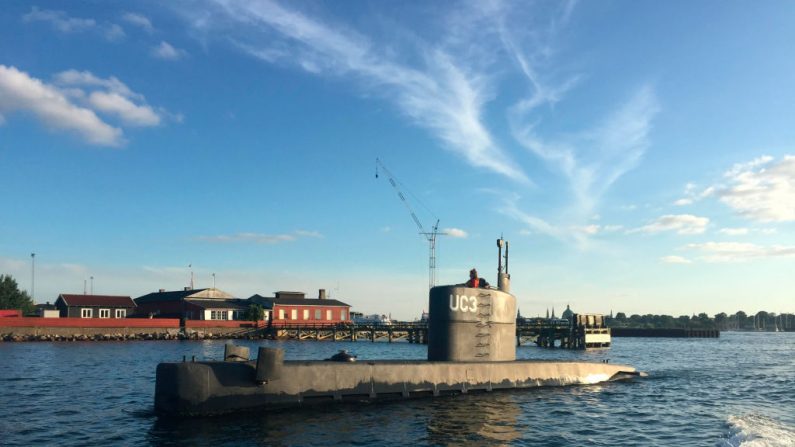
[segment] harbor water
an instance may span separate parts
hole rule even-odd
[[[331,405],[270,413],[252,412],[201,419],[162,419],[153,414],[155,368],[160,361],[221,359],[225,341],[45,342],[0,343],[0,446],[59,445],[478,445],[490,444],[563,446],[576,445],[607,446],[627,445],[748,446],[795,446],[795,333],[725,333],[716,339],[614,338],[611,349],[582,351],[519,347],[517,358],[598,361],[629,364],[649,373],[649,378],[609,384],[473,394],[384,403]],[[405,343],[234,341],[255,351],[257,346],[266,345],[284,348],[286,359],[323,359],[344,348],[364,359],[425,359],[426,346]]]

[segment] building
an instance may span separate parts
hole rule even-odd
[[[327,324],[346,323],[350,322],[350,305],[334,299],[327,298],[325,289],[320,289],[317,298],[306,298],[304,292],[277,291],[274,297],[264,297],[258,294],[253,295],[248,299],[250,303],[260,305],[270,313],[269,319],[276,324],[291,324],[296,323],[319,324]]]
[[[241,320],[245,319],[244,315],[250,304],[247,300],[236,298],[229,294],[215,288],[193,289],[188,287],[178,291],[165,291],[165,289],[136,298],[134,302],[138,305],[137,316],[155,318],[183,318],[187,320]]]
[[[46,304],[35,304],[35,312],[36,316],[44,318],[60,318],[60,312],[58,308],[54,305],[47,301]]]
[[[569,305],[567,303],[567,307],[564,311],[561,316],[562,318],[568,320],[570,323],[573,319],[574,314]]]
[[[58,309],[60,317],[83,318],[124,318],[133,314],[136,308],[136,304],[131,297],[127,296],[91,295],[77,294],[60,294],[55,303],[55,307]]]

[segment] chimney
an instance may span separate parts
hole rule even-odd
[[[326,299],[326,290],[324,289],[319,289],[319,299],[324,300],[322,299]]]
[[[165,289],[161,288],[160,290],[159,288],[159,293],[164,293],[165,291]]]

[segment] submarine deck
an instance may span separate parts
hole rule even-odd
[[[197,362],[163,363],[158,365],[156,377],[155,407],[159,414],[186,415],[203,415],[224,413],[246,409],[279,408],[337,401],[364,401],[398,399],[484,391],[596,383],[631,378],[639,374],[633,367],[617,364],[570,361],[527,360],[478,362],[466,361],[455,362],[414,360],[390,360],[343,362],[304,360],[292,360],[277,364],[268,375],[269,379],[261,383],[256,380],[258,374],[256,362]]]

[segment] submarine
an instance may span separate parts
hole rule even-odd
[[[508,271],[508,242],[500,238],[498,242],[498,287],[468,287],[464,284],[438,286],[429,289],[428,360],[359,360],[342,352],[328,361],[284,360],[284,350],[259,346],[257,358],[250,361],[248,348],[226,344],[224,361],[189,361],[160,363],[156,368],[155,411],[160,416],[207,416],[247,410],[268,410],[336,402],[367,402],[554,386],[589,384],[630,379],[645,375],[631,366],[598,362],[529,360],[516,360],[516,297],[510,293],[510,275]]]

